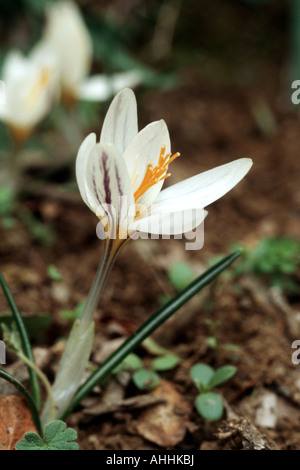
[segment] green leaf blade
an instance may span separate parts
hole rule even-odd
[[[156,371],[165,371],[170,370],[176,367],[180,361],[180,358],[174,354],[167,354],[167,355],[160,357],[157,358],[153,360],[151,368]]]
[[[214,370],[209,366],[205,364],[199,363],[193,365],[190,370],[190,374],[193,381],[195,385],[199,388],[204,388],[208,387],[209,384],[214,375]]]
[[[221,367],[215,371],[213,376],[209,384],[210,388],[213,388],[228,380],[236,373],[237,369],[235,366],[228,365],[226,366]]]
[[[63,417],[64,420],[76,406],[80,403],[82,399],[90,393],[93,388],[104,380],[109,376],[114,368],[130,353],[135,349],[162,324],[190,299],[202,289],[210,283],[236,260],[240,255],[242,251],[236,251],[227,256],[211,267],[204,273],[196,279],[182,291],[154,314],[132,335],[95,371],[79,389],[76,394],[71,405],[65,413]]]
[[[160,378],[156,372],[150,370],[144,369],[140,369],[133,374],[132,378],[134,383],[139,390],[145,391],[149,391],[153,389],[157,386],[160,381]]]
[[[18,309],[11,292],[1,272],[0,273],[0,283],[3,291],[13,315],[16,324],[21,340],[22,346],[24,353],[31,362],[35,363],[35,361],[28,335],[21,315]],[[41,391],[38,376],[32,368],[28,367],[28,371],[30,380],[30,384],[33,397],[35,403],[38,409],[41,405]]]

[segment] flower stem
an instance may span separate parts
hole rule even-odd
[[[92,348],[93,343],[94,331],[93,317],[97,307],[107,279],[113,264],[121,248],[128,239],[123,240],[107,238],[98,269],[87,299],[83,313],[80,319],[76,320],[73,326],[60,362],[58,370],[52,390],[56,407],[55,410],[55,419],[59,419],[63,416],[70,405],[79,386],[86,369]],[[52,420],[51,411],[51,404],[48,399],[45,405],[42,415],[42,423],[45,425]]]
[[[92,320],[110,272],[115,260],[121,249],[128,240],[129,239],[120,240],[116,239],[112,239],[106,238],[105,244],[101,259],[92,285],[87,298],[83,313],[80,320],[80,331],[85,331],[88,327]]]

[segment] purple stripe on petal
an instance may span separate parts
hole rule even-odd
[[[103,180],[105,195],[105,200],[107,204],[111,204],[111,192],[109,184],[110,180],[109,175],[107,163],[108,161],[108,156],[107,154],[103,152],[102,156],[103,174]],[[101,161],[100,163],[100,171],[101,169]]]
[[[101,204],[101,202],[99,196],[97,187],[95,177],[95,167],[93,164],[93,175],[92,179],[94,192],[97,200],[99,203],[100,206]]]

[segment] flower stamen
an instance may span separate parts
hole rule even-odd
[[[154,185],[163,180],[169,177],[171,174],[167,172],[169,164],[175,160],[175,159],[181,155],[178,152],[173,155],[169,153],[165,155],[166,150],[166,146],[164,144],[161,148],[158,164],[153,168],[152,163],[148,163],[146,171],[143,179],[140,185],[136,191],[135,190],[134,196],[135,202],[149,189]]]

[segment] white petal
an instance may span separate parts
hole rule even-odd
[[[248,158],[242,158],[194,176],[172,186],[164,190],[160,193],[155,201],[156,210],[160,212],[174,210],[181,210],[189,208],[203,208],[220,198],[240,182],[242,178],[246,175],[252,165],[252,160]]]
[[[137,106],[135,96],[132,90],[126,88],[118,93],[111,104],[106,115],[103,125],[100,138],[100,143],[113,144],[122,153],[129,144],[138,131],[137,116]]]
[[[149,233],[156,235],[179,235],[190,231],[202,223],[207,213],[204,209],[188,209],[187,210],[177,211],[167,213],[157,211],[149,216],[132,223],[129,228],[133,231],[135,230],[140,232]]]
[[[7,55],[4,62],[2,72],[2,76],[4,83],[11,80],[15,80],[19,79],[19,75],[23,76],[26,74],[28,67],[28,59],[26,59],[19,50],[13,48]]]
[[[162,147],[164,144],[166,148],[165,154],[170,153],[170,139],[168,129],[166,123],[162,120],[151,123],[148,125],[138,133],[126,149],[124,153],[124,157],[128,168],[129,173],[132,177],[135,171],[138,175],[133,188],[135,192],[140,185],[144,177],[148,163],[152,163],[153,168],[157,165]],[[150,188],[143,196],[139,198],[138,202],[149,206],[157,196],[163,184],[163,180]]]
[[[48,10],[46,26],[44,34],[45,41],[54,49],[59,61],[59,66],[63,87],[71,93],[75,92],[77,87],[88,74],[90,69],[92,53],[92,43],[89,32],[86,26],[78,6],[72,1],[61,1],[59,2],[51,2]]]
[[[134,203],[130,179],[127,170],[122,154],[112,145],[108,144],[101,144],[97,143],[92,149],[88,160],[86,164],[85,179],[85,189],[89,203],[92,203],[93,210],[100,218],[105,216],[117,223],[118,226],[122,225]],[[131,219],[135,216],[133,213]],[[127,223],[131,222],[127,219]]]
[[[129,72],[121,73],[110,76],[104,75],[95,75],[88,78],[78,87],[78,98],[83,100],[92,101],[104,101],[110,98],[117,93],[122,89],[126,87],[130,87],[131,88],[136,86],[141,82],[143,78],[142,74],[138,71],[131,71]]]
[[[91,132],[85,139],[81,145],[78,152],[76,160],[76,176],[77,182],[81,196],[84,201],[93,212],[93,200],[89,201],[85,180],[86,180],[86,171],[87,163],[90,157],[92,149],[96,144],[96,134]]]

